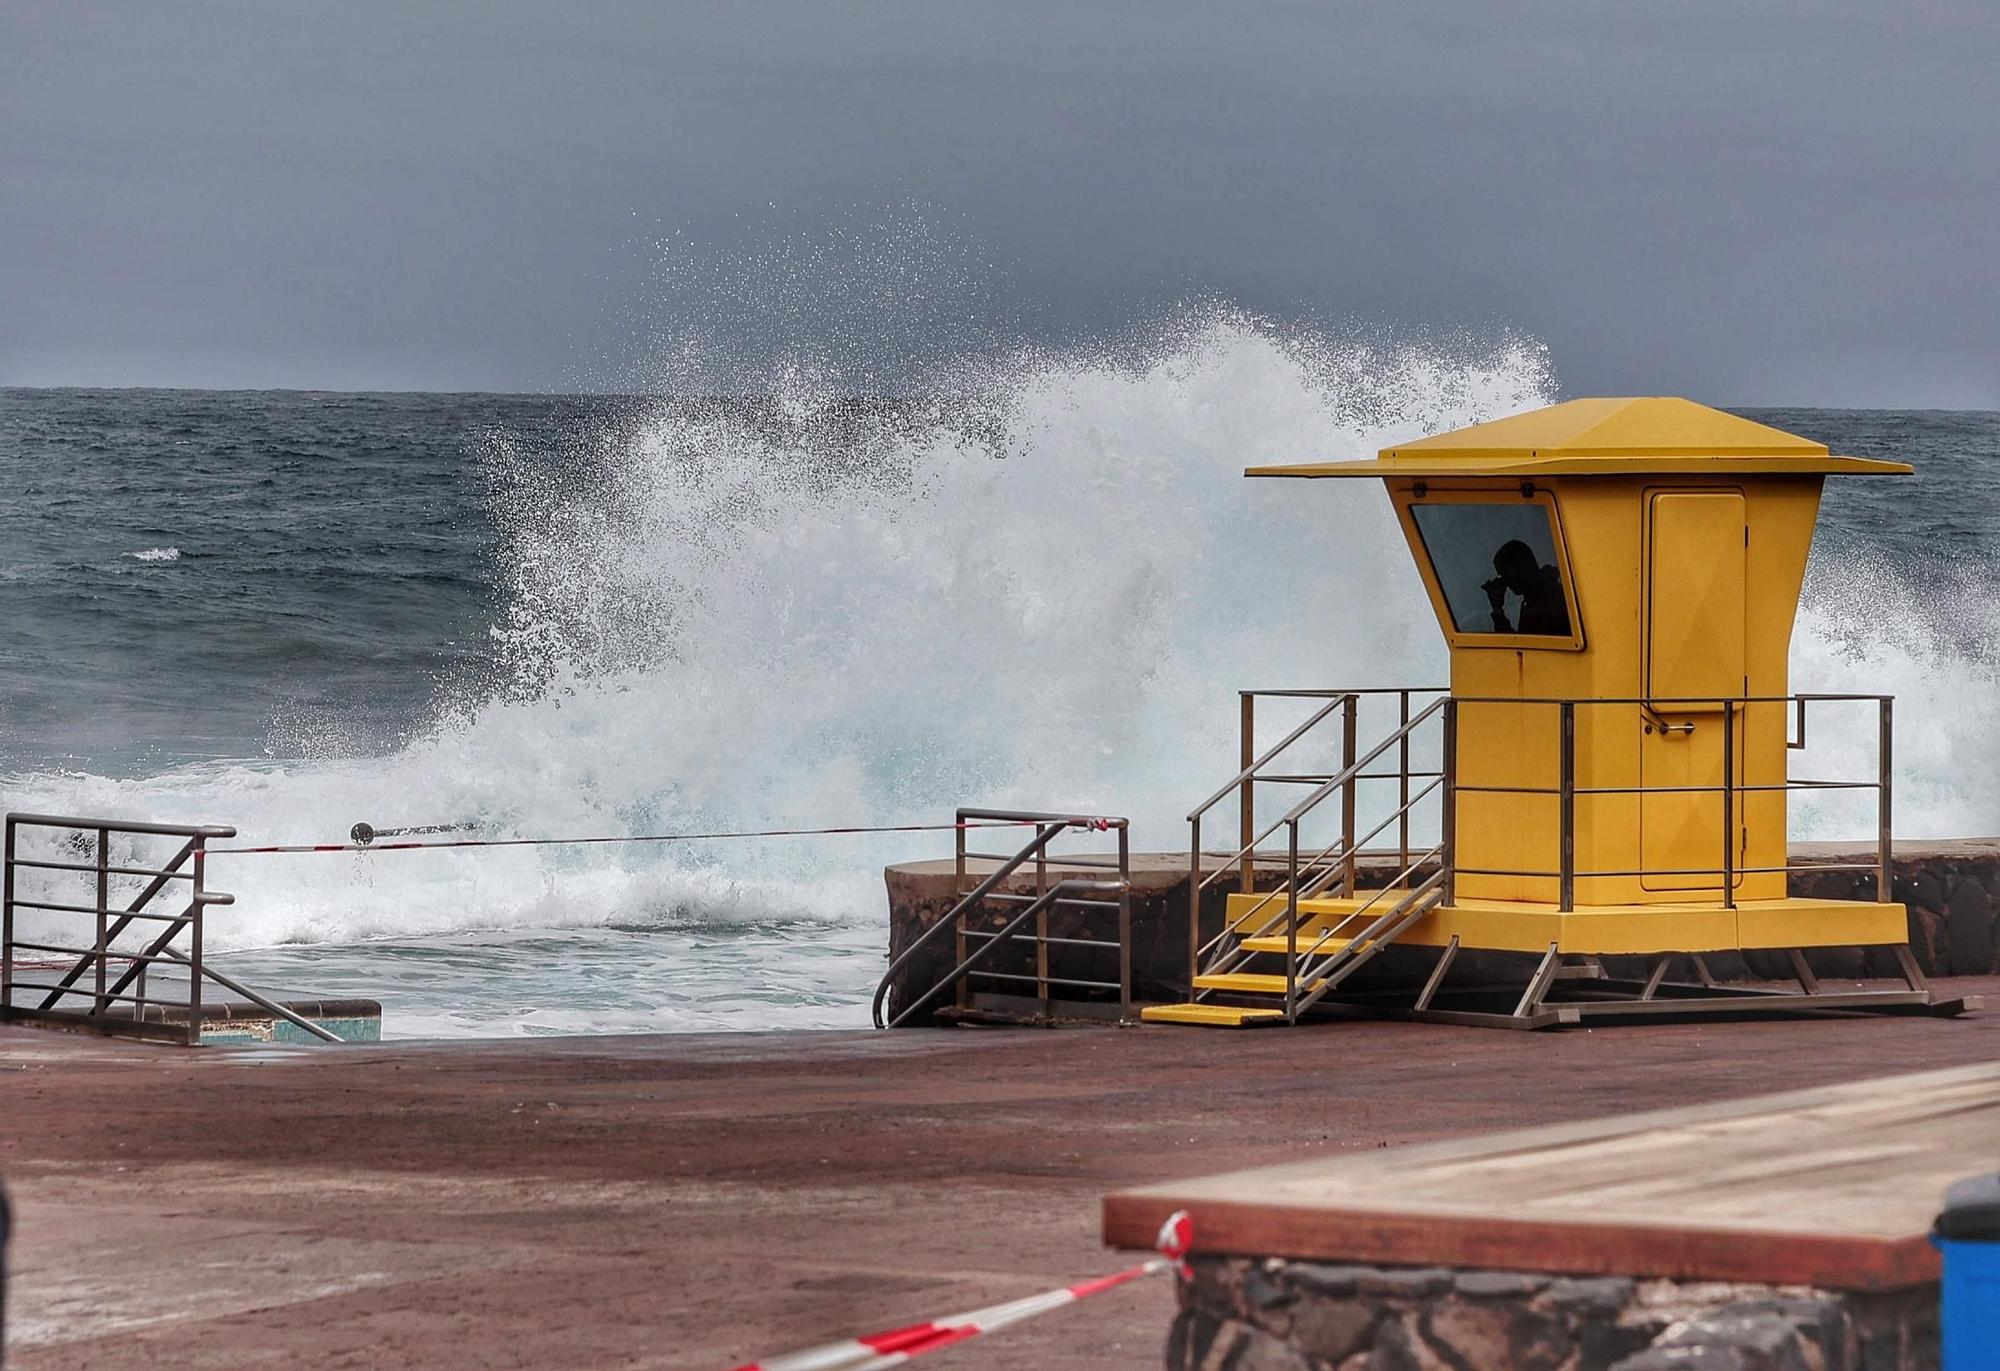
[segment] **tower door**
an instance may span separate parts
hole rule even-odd
[[[1732,832],[1725,836],[1723,784],[1725,701],[1746,695],[1746,525],[1744,496],[1736,491],[1654,492],[1647,503],[1644,615],[1645,693],[1651,707],[1641,711],[1641,860],[1643,889],[1721,892],[1726,841],[1730,865],[1740,869],[1744,847],[1742,798],[1734,805]],[[1741,783],[1743,758],[1742,709],[1737,707],[1734,746],[1736,781]]]

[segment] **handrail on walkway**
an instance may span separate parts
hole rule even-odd
[[[1044,1005],[1050,1003],[1052,986],[1118,991],[1121,1017],[1130,1017],[1132,1004],[1129,821],[1123,817],[960,807],[956,812],[956,904],[894,958],[875,989],[870,1013],[876,1028],[899,1026],[930,1005],[949,988],[957,990],[962,1004],[970,977],[1033,982]],[[1074,831],[1116,833],[1115,879],[1066,878],[1049,885],[1049,863],[1112,868],[1110,858],[1050,858],[1048,850],[1059,836]],[[885,1016],[884,1004],[905,968],[949,932],[955,939],[955,966],[891,1016]],[[1055,944],[1092,944],[1117,951],[1119,963],[1117,982],[1052,975],[1048,949]],[[1062,904],[1117,908],[1118,941],[1051,937],[1048,920],[1051,910]],[[980,820],[1035,824],[1035,835],[1010,856],[968,851],[965,834]],[[1015,939],[1035,945],[1036,967],[1033,976],[979,970],[1003,945]],[[967,920],[990,900],[1025,904],[996,931],[977,930]],[[1031,863],[1038,891],[1034,896],[1001,894],[1000,886]],[[968,860],[993,859],[999,864],[970,890],[965,890]],[[1023,931],[1031,919],[1036,925],[1032,934]]]
[[[5,815],[0,877],[0,1021],[41,1022],[199,1045],[202,1037],[202,982],[210,981],[326,1042],[342,1042],[336,1034],[205,964],[203,951],[203,912],[208,906],[233,904],[234,896],[206,887],[206,843],[237,836],[233,826],[160,824],[140,821],[13,812]],[[49,933],[50,942],[17,937],[17,911],[90,917],[94,922],[87,940]],[[24,895],[18,881],[22,870],[91,876],[89,893],[62,901],[39,889]],[[177,837],[184,840],[170,858],[150,867],[137,858],[112,861],[113,838]],[[148,972],[157,963],[171,963],[188,971],[185,999],[149,995]],[[52,980],[25,979],[23,951],[70,959],[67,970]],[[18,837],[23,829],[59,833],[55,856],[23,856]],[[152,902],[175,881],[189,882],[187,901],[178,913],[161,913]],[[114,903],[112,880],[144,877],[148,881],[131,899]],[[145,928],[137,945],[117,944],[136,925]],[[20,990],[41,992],[39,1003],[15,1002]],[[168,1009],[185,1012],[185,1027],[166,1021]],[[89,861],[59,860],[64,849]],[[174,945],[186,935],[187,949]]]

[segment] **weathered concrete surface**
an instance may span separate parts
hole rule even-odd
[[[1317,1155],[1991,1059],[2000,1052],[2000,1014],[1972,1018],[1652,1025],[1543,1036],[1369,1022],[1236,1034],[1168,1029],[708,1035],[188,1052],[19,1029],[0,1030],[0,1171],[18,1199],[10,1368],[458,1367],[708,1367],[1031,1292],[1120,1264],[1098,1245],[1099,1200],[1107,1190]],[[1163,1281],[1135,1286],[943,1355],[940,1368],[1156,1368],[1175,1295]],[[1949,988],[1993,995],[1995,984],[1967,980]]]
[[[2000,969],[2000,838],[1896,843],[1892,871],[1894,899],[1909,905],[1910,942],[1922,966],[1929,975],[1987,975]],[[1174,1001],[1187,998],[1187,854],[1144,853],[1131,858],[1134,994],[1141,1001]],[[956,873],[951,861],[926,861],[887,867],[890,956],[898,955],[956,904]],[[1791,892],[1800,896],[1874,899],[1875,873],[1831,868],[1874,862],[1874,850],[1846,844],[1800,843],[1792,846]],[[1898,970],[1890,952],[1834,948],[1811,950],[1807,959],[1818,976],[1830,978],[1892,978]],[[891,990],[891,1013],[937,982],[954,964],[950,937],[942,937],[910,962]],[[1406,981],[1419,984],[1436,960],[1432,951],[1392,949],[1353,981],[1357,987]],[[1792,971],[1781,953],[1708,956],[1711,973],[1728,980],[1789,980]],[[1117,979],[1113,953],[1059,947],[1052,952],[1051,973],[1086,979]],[[1107,911],[1057,910],[1050,929],[1055,936],[1116,940],[1115,916]],[[1459,959],[1459,974],[1487,974],[1525,982],[1533,960],[1489,953]],[[1203,893],[1203,941],[1219,931],[1233,876],[1218,881]],[[1366,854],[1359,863],[1361,885],[1378,885],[1401,868],[1394,857]],[[996,954],[995,969],[1031,971],[1027,944]],[[1260,858],[1260,889],[1282,879],[1282,863]],[[1617,973],[1644,976],[1647,968],[1641,959],[1613,959]],[[1013,893],[1032,892],[1035,878],[1024,870],[1002,888]],[[1105,874],[1063,867],[1052,860],[1048,879]],[[1005,919],[996,911],[987,922],[996,929]],[[993,865],[972,863],[970,868],[981,875]]]

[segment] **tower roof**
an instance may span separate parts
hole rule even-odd
[[[1677,397],[1617,397],[1574,400],[1382,449],[1376,460],[1249,468],[1247,476],[1332,477],[1690,474],[1910,474],[1911,466],[1898,462],[1832,455],[1824,444]]]

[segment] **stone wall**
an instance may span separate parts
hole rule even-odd
[[[1974,975],[2000,970],[1995,921],[2000,915],[2000,838],[1898,844],[1892,872],[1894,899],[1909,905],[1911,945],[1928,975]],[[1185,854],[1135,854],[1131,863],[1134,997],[1143,1002],[1187,999],[1187,875]],[[951,862],[921,862],[888,867],[889,955],[897,956],[955,904],[956,878]],[[1802,896],[1874,899],[1875,873],[1840,868],[1872,862],[1873,852],[1828,844],[1797,844],[1792,851],[1791,893]],[[1807,955],[1816,974],[1829,979],[1891,978],[1898,970],[1887,950],[1817,949]],[[943,935],[900,973],[890,995],[891,1013],[937,982],[953,965],[951,938]],[[1436,958],[1428,949],[1391,949],[1353,982],[1357,987],[1402,982],[1420,984]],[[1781,953],[1708,957],[1712,972],[1725,980],[1784,980],[1792,974]],[[1115,952],[1059,947],[1052,952],[1052,973],[1082,979],[1117,980]],[[1059,936],[1116,941],[1116,917],[1109,912],[1067,908],[1057,912],[1051,932]],[[1480,954],[1495,961],[1491,967],[1462,956],[1459,972],[1525,980],[1533,959],[1511,959],[1508,954]],[[1230,878],[1218,881],[1202,894],[1203,940],[1220,930]],[[1031,969],[1029,947],[1024,944],[1008,947],[994,968],[1019,972]],[[1362,884],[1384,881],[1397,869],[1393,859],[1363,859]],[[1034,890],[1033,876],[1023,872],[1005,888],[1016,893]],[[1051,866],[1050,880],[1069,875],[1103,876],[1102,871],[1065,870]],[[1272,865],[1262,880],[1266,889],[1282,876]],[[1613,970],[1644,976],[1643,964]],[[997,929],[1006,918],[996,911],[986,921]]]
[[[1167,1371],[1926,1371],[1938,1365],[1938,1286],[1862,1295],[1807,1289],[1447,1269],[1337,1265],[1237,1257],[1198,1257],[1180,1291],[1180,1309],[1165,1349]]]

